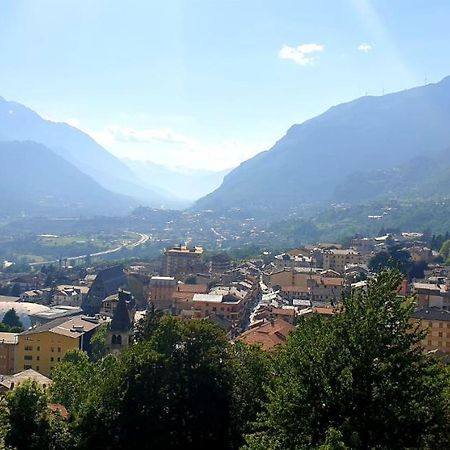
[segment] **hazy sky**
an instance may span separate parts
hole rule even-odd
[[[233,166],[262,150],[270,148],[291,126],[315,115],[333,105],[367,94],[376,95],[438,80],[450,73],[450,1],[446,0],[269,0],[179,0],[0,0],[0,96],[21,102],[52,120],[67,121],[88,132],[109,150],[119,156],[153,161],[169,165],[221,169]]]

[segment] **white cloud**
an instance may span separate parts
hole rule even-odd
[[[324,45],[315,43],[308,43],[306,44],[302,44],[296,47],[292,47],[287,45],[283,45],[279,52],[279,57],[282,59],[286,59],[291,60],[298,64],[302,66],[306,66],[314,64],[319,57],[313,54],[324,51]]]
[[[142,143],[154,141],[159,141],[177,144],[184,144],[189,146],[193,146],[197,145],[196,141],[174,131],[169,128],[141,130],[136,130],[131,128],[115,127],[111,127],[107,129],[113,137],[118,141],[125,142],[138,142]]]
[[[372,46],[370,44],[366,43],[360,43],[357,48],[358,50],[366,53],[372,50]]]
[[[218,142],[204,142],[177,132],[169,128],[155,129],[137,129],[125,127],[111,126],[101,130],[83,129],[88,134],[107,149],[120,158],[125,157],[136,160],[149,161],[171,167],[180,167],[196,169],[221,170],[235,166],[269,147],[269,143],[263,144],[249,144],[233,140],[229,140]]]

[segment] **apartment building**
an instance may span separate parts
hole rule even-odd
[[[17,333],[0,332],[0,375],[10,375],[14,373],[15,363],[15,350],[18,342]]]
[[[52,368],[62,360],[67,351],[75,349],[81,349],[90,352],[90,339],[97,328],[101,325],[101,321],[95,319],[82,316],[78,316],[70,319],[65,318],[57,319],[40,326],[32,328],[18,335],[18,339],[15,357],[15,372],[32,369],[48,377]]]
[[[363,264],[364,260],[363,256],[359,252],[352,249],[330,249],[323,252],[323,269],[329,269],[333,270],[342,274],[345,272],[345,265]]]
[[[425,351],[435,351],[435,350],[447,353],[450,353],[450,311],[435,307],[426,307],[424,308],[420,308],[413,312],[411,319],[413,321],[418,321],[427,334],[421,343]]]
[[[201,271],[201,261],[203,253],[203,248],[196,246],[191,248],[185,245],[179,245],[164,251],[162,259],[162,264],[161,271],[163,276],[177,276],[195,273]]]

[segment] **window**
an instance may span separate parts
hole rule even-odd
[[[54,361],[54,357],[51,357],[50,360],[52,363]]]
[[[57,351],[60,353],[61,351],[61,346],[60,348],[59,346]]]
[[[54,347],[51,347],[51,352],[54,352]]]
[[[36,366],[36,371],[39,371],[39,366]]]
[[[30,345],[26,345],[24,348],[25,351],[32,351],[33,349],[34,348]]]
[[[438,337],[442,337],[443,335],[443,333],[442,332],[438,332]]]
[[[57,359],[58,362],[61,362],[59,361],[61,360],[59,356]]]
[[[33,359],[32,356],[33,355],[25,355],[24,358],[24,360],[29,361],[31,361]]]
[[[36,360],[39,361],[40,360],[40,356],[36,356]]]
[[[37,351],[40,351],[40,346],[37,346]]]

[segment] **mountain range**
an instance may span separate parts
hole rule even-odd
[[[154,188],[148,183],[144,184],[137,181],[135,174],[130,170],[128,166],[105,149],[89,136],[80,130],[65,123],[54,122],[43,118],[30,109],[16,102],[7,101],[0,96],[0,141],[6,142],[21,141],[32,141],[42,145],[71,164],[103,188],[115,193],[135,199],[129,205],[137,203],[155,207],[167,207],[173,206],[171,197]],[[91,194],[92,198],[97,198],[95,189]],[[37,152],[36,155],[30,154],[33,160],[38,158]],[[72,184],[75,193],[80,188]],[[99,207],[103,194],[99,195]],[[38,175],[36,177],[36,184],[40,180]],[[4,160],[5,165],[9,163]]]
[[[92,215],[125,214],[131,212],[131,208],[138,206],[137,202],[129,197],[111,192],[103,187],[68,161],[43,145],[30,141],[0,142],[0,192],[1,216],[36,215],[69,216]]]
[[[333,107],[316,117],[294,126],[270,149],[244,162],[231,171],[215,172],[196,170],[169,169],[152,163],[118,159],[83,132],[67,124],[47,120],[23,105],[0,98],[0,185],[1,215],[54,215],[125,214],[138,205],[150,206],[154,208],[185,208],[196,198],[205,195],[195,202],[194,209],[209,209],[222,212],[235,207],[249,213],[284,213],[306,205],[364,202],[386,198],[450,198],[450,76],[440,82],[378,97],[367,96]]]
[[[243,163],[228,174],[219,188],[196,202],[195,208],[218,210],[237,208],[263,212],[271,210],[284,211],[306,204],[346,201],[363,201],[390,195],[437,195],[450,196],[450,151],[445,149],[450,147],[450,76],[440,82],[382,96],[366,96],[331,108],[322,114],[301,124],[292,126],[284,137],[269,150],[261,153]]]

